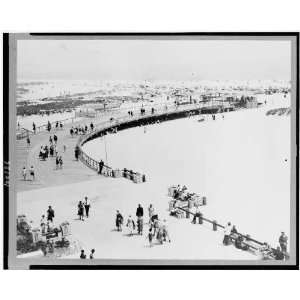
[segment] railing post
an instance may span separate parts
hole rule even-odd
[[[215,219],[213,222],[213,231],[217,231],[217,222]]]
[[[199,224],[203,224],[203,214],[201,213],[199,213]]]

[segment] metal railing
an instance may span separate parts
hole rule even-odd
[[[90,168],[100,174],[100,162],[92,158],[84,152],[81,149],[79,152],[79,158],[81,162],[82,162]],[[112,168],[104,164],[102,169],[101,171],[101,175],[108,176],[113,176],[113,172]]]
[[[69,117],[71,118],[62,119],[64,120],[59,120],[51,122],[50,121],[51,126],[51,130],[54,129],[56,129],[56,123],[59,123],[57,124],[60,125],[61,122],[64,126],[68,121],[71,121],[72,124],[76,118],[77,117]],[[46,124],[44,124],[36,127],[36,132],[47,131],[48,127],[48,123]],[[58,126],[58,130],[59,128],[59,126]]]
[[[31,134],[33,134],[33,131],[31,131],[25,128],[21,128],[21,130],[19,131],[17,131],[16,136],[17,140],[18,140],[26,138]]]

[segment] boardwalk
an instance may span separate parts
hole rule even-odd
[[[31,145],[29,148],[27,145],[26,139],[18,140],[16,141],[17,165],[18,174],[17,181],[17,192],[22,191],[40,188],[84,181],[93,178],[100,177],[94,172],[79,161],[76,161],[74,155],[74,148],[79,137],[70,137],[69,130],[72,124],[66,126],[63,130],[53,130],[50,134],[47,132],[42,132],[36,135],[31,135]],[[41,145],[49,145],[49,136],[54,134],[58,135],[58,153],[63,157],[63,169],[56,170],[55,157],[50,157],[45,161],[39,160],[39,153]],[[33,181],[29,178],[25,181],[23,180],[21,172],[23,166],[26,166],[28,170],[30,166],[34,166],[36,175],[36,179]],[[88,119],[79,122],[88,124],[92,121]],[[63,154],[63,145],[66,145],[66,152]]]
[[[117,115],[113,114],[102,115],[99,119],[84,118],[80,118],[80,120],[70,124],[66,124],[62,130],[53,128],[50,133],[43,131],[31,136],[31,144],[29,148],[27,145],[26,139],[16,140],[17,166],[17,192],[34,189],[73,183],[80,182],[101,177],[94,171],[89,168],[81,162],[75,160],[74,153],[74,148],[80,136],[74,136],[73,138],[70,136],[69,129],[77,124],[84,125],[89,125],[92,121],[98,129],[105,125],[101,125],[108,122],[112,116],[122,121],[131,120],[156,116],[149,112],[142,116],[135,109],[135,117],[133,118],[128,117],[127,111],[123,111],[117,111]],[[49,138],[51,134],[52,138],[55,133],[58,137],[58,154],[63,158],[63,169],[56,170],[55,157],[49,157],[45,162],[39,159],[40,146],[49,145]],[[157,115],[169,113],[173,112],[186,111],[197,108],[198,106],[188,105],[179,109],[175,107],[169,111],[165,111],[165,107],[160,107],[157,110]],[[25,165],[28,170],[32,165],[35,169],[35,180],[31,180],[30,175],[25,182],[22,176],[22,169]],[[63,154],[63,146],[66,145],[66,152]]]

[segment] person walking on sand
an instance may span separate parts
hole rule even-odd
[[[61,170],[63,167],[63,163],[62,156],[60,156],[59,159],[59,166]]]
[[[143,217],[143,208],[140,203],[139,205],[138,203],[138,207],[136,211],[136,216],[139,217]]]
[[[117,209],[116,219],[116,223],[117,231],[122,231],[123,217],[119,211]]]
[[[84,215],[83,217],[84,213],[84,207],[82,201],[79,201],[78,208],[78,212],[79,220],[80,220],[84,221]]]
[[[135,224],[132,218],[131,219],[131,215],[129,215],[126,226],[128,227],[129,235],[132,236],[133,234],[133,232],[135,228]]]
[[[56,170],[60,169],[59,168],[60,160],[59,162],[59,158],[60,157],[56,156]]]
[[[26,181],[27,171],[25,165],[22,170],[22,174],[24,181]]]
[[[58,138],[54,133],[53,139],[56,146],[58,139]]]
[[[152,220],[151,221],[153,214],[154,216],[154,208],[152,204],[150,204],[150,206],[148,208],[149,220],[149,224],[150,224]]]
[[[27,137],[27,145],[29,148],[31,143],[30,139],[29,134]]]
[[[53,222],[53,219],[55,215],[53,208],[50,206],[49,205],[47,212],[47,221],[49,221]]]
[[[85,198],[84,204],[86,216],[88,219],[89,216],[90,202],[88,199],[87,195]]]

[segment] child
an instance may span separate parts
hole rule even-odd
[[[148,237],[149,243],[149,247],[152,247],[152,239],[153,237],[152,232],[152,228],[150,228],[148,234],[147,239]]]

